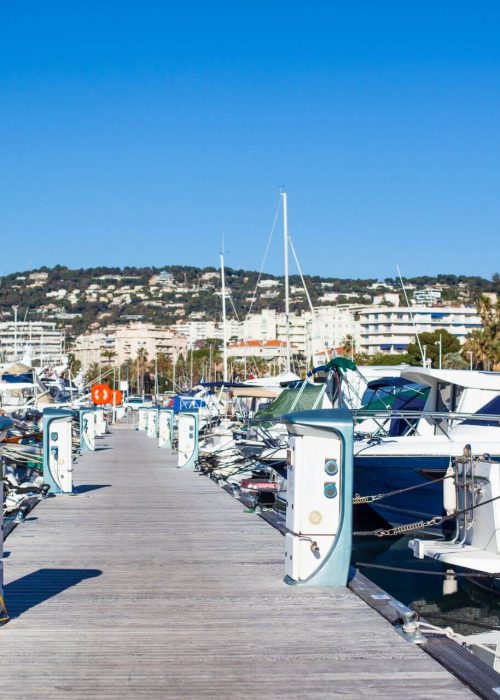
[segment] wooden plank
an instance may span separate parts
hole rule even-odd
[[[382,697],[386,698],[473,697],[468,689],[420,649],[402,640],[385,620],[348,589],[340,590],[286,586],[283,582],[283,537],[260,518],[244,512],[244,507],[203,475],[176,469],[174,457],[140,432],[118,427],[99,444],[98,452],[84,454],[75,467],[75,482],[81,485],[79,496],[62,496],[44,501],[35,509],[36,519],[16,528],[5,545],[10,554],[5,561],[7,606],[15,619],[1,630],[1,696],[11,698],[277,698]]]

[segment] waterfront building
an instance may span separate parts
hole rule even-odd
[[[222,322],[206,320],[208,321],[197,320],[193,321],[178,321],[174,327],[177,333],[183,336],[187,339],[188,347],[193,348],[199,343],[206,341],[210,339],[223,340],[223,326]],[[242,338],[241,325],[238,321],[227,319],[227,334],[229,339],[238,339]]]
[[[263,359],[267,361],[280,360],[286,357],[287,342],[280,340],[253,340],[240,341],[228,345],[228,357],[239,359],[254,357]],[[295,349],[292,344],[292,353]]]
[[[20,360],[26,353],[34,361],[39,361],[41,365],[61,363],[64,352],[64,333],[56,327],[55,323],[32,321],[26,322],[18,321],[0,322],[0,362],[4,362]]]
[[[481,327],[481,319],[475,308],[462,306],[458,307],[449,306],[431,307],[423,306],[401,307],[378,307],[370,306],[359,309],[359,350],[368,354],[387,353],[396,354],[405,352],[409,343],[414,342],[417,331],[421,333],[444,329],[454,336],[463,344],[468,333]]]
[[[161,353],[167,355],[175,362],[181,354],[186,354],[188,345],[187,338],[175,329],[155,326],[147,323],[130,323],[132,324],[110,326],[101,330],[79,336],[75,342],[73,350],[75,357],[81,361],[83,371],[87,371],[93,363],[106,364],[111,366],[124,364],[128,360],[135,360],[140,349],[145,349],[149,361],[153,360]]]
[[[310,357],[320,354],[329,349],[343,346],[348,339],[352,339],[355,348],[359,347],[359,323],[356,318],[356,307],[346,306],[320,306],[314,308],[314,315],[310,312],[304,314],[307,330],[305,354]]]

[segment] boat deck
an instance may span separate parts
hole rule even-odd
[[[401,639],[384,619],[349,590],[290,587],[283,583],[283,537],[261,519],[244,511],[244,507],[203,475],[176,469],[173,454],[155,447],[157,442],[126,426],[115,426],[112,434],[98,440],[97,452],[84,454],[74,466],[79,495],[48,498],[5,541],[6,602],[13,621],[1,629],[1,695],[5,698],[227,698],[436,697],[463,698],[474,696],[464,685],[419,648]]]

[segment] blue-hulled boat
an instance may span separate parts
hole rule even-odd
[[[489,454],[493,458],[500,457],[500,373],[454,370],[441,370],[409,368],[401,373],[400,385],[405,387],[401,401],[395,399],[390,410],[364,409],[354,412],[359,439],[354,444],[355,493],[363,496],[388,493],[420,485],[421,487],[373,502],[372,508],[393,526],[426,519],[442,514],[442,479],[452,457],[461,455],[465,444],[470,444],[474,454]],[[410,384],[414,390],[414,398],[407,392]]]

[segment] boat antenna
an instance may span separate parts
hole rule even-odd
[[[287,193],[283,188],[281,194],[283,209],[283,240],[284,262],[285,301],[286,344],[286,371],[290,373],[291,363],[290,332],[290,315],[289,292],[289,270],[288,255],[289,245],[288,222]]]
[[[422,359],[422,365],[425,369],[425,359],[422,345],[419,337],[418,330],[411,307],[409,301],[408,295],[403,280],[400,270],[399,265],[397,265],[397,270],[400,281],[402,287],[406,302],[415,331],[417,343],[418,344]]]
[[[222,311],[223,321],[223,380],[226,384],[228,380],[228,365],[227,342],[227,330],[226,307],[226,294],[225,279],[224,256],[223,248],[225,244],[222,237],[222,250],[220,254],[221,280]]]

